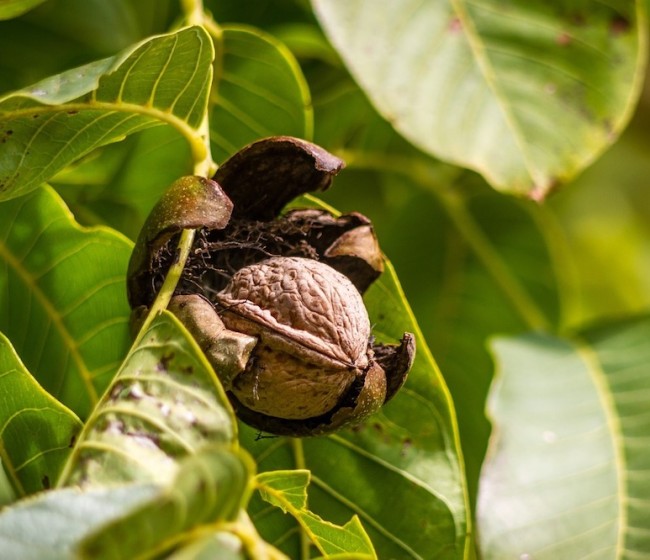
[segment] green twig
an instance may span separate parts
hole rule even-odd
[[[209,102],[198,130],[202,145],[202,149],[198,149],[196,145],[192,148],[194,160],[194,174],[205,177],[212,177],[218,168],[212,157],[210,141],[209,110]],[[202,0],[181,0],[181,5],[187,24],[204,27],[209,32],[208,27],[211,23],[211,19],[205,12]]]
[[[203,25],[204,15],[203,0],[181,0],[181,7],[188,25]]]
[[[152,306],[149,310],[146,318],[132,347],[136,347],[153,321],[162,311],[166,309],[172,297],[182,273],[188,257],[194,240],[195,233],[195,229],[184,229],[179,240],[177,248],[177,256],[168,271],[162,286]]]

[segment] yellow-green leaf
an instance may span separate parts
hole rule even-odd
[[[23,495],[46,489],[55,483],[82,427],[80,420],[68,409],[41,388],[22,363],[7,338],[0,332],[0,462],[17,495]]]
[[[419,148],[441,159],[477,170],[497,189],[541,199],[556,185],[576,175],[614,142],[627,122],[640,92],[644,73],[646,34],[645,0],[600,2],[524,0],[437,1],[405,0],[311,0],[321,23],[351,72],[380,112],[397,130]]]
[[[202,120],[207,101],[212,72],[213,46],[211,39],[201,27],[190,27],[176,32],[151,38],[113,57],[94,62],[49,78],[32,86],[0,98],[0,200],[15,197],[30,191],[72,162],[98,147],[121,139],[125,136],[154,125],[166,123],[181,131],[198,153],[205,148],[197,130]]]

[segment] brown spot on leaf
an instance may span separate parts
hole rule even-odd
[[[573,40],[570,34],[566,32],[562,32],[556,36],[556,43],[560,46],[567,46],[571,44]]]
[[[157,370],[160,371],[167,371],[172,360],[174,359],[175,355],[173,352],[170,353],[162,356],[160,360],[157,365]]]
[[[631,26],[631,22],[626,18],[622,16],[615,16],[610,23],[610,30],[613,36],[618,36],[624,34],[630,31]]]
[[[42,483],[42,487],[47,490],[48,489],[51,487],[50,481],[48,476],[46,475],[44,475],[41,482]]]
[[[457,33],[461,31],[462,29],[462,23],[458,17],[453,17],[450,21],[448,25],[448,30],[453,33]]]

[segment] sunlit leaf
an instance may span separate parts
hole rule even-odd
[[[166,483],[176,475],[179,460],[198,451],[201,447],[209,443],[233,443],[236,436],[236,427],[232,410],[212,369],[192,338],[174,316],[166,312],[153,322],[136,347],[132,348],[105,396],[87,421],[83,435],[76,445],[62,480],[63,484],[79,483],[86,485],[107,484],[125,481],[152,481]]]
[[[493,344],[499,369],[488,409],[494,422],[494,435],[481,481],[478,516],[479,532],[483,557],[487,559],[526,558],[557,560],[583,558],[642,558],[650,549],[650,493],[648,484],[650,429],[647,401],[650,390],[650,318],[642,318],[586,332],[581,339],[572,341],[537,335],[498,340]]]
[[[581,4],[566,0],[555,2],[513,0],[506,3],[496,0],[435,2],[375,0],[311,0],[328,35],[352,73],[381,113],[409,140],[428,153],[481,172],[495,188],[541,199],[558,183],[573,177],[615,140],[628,119],[641,89],[646,24],[644,0]]]
[[[406,304],[392,268],[388,267],[382,278],[369,291],[366,298],[374,333],[380,341],[396,342],[405,330],[417,333],[417,350],[415,363],[404,388],[380,413],[372,417],[362,426],[327,437],[306,439],[293,443],[304,457],[304,466],[313,473],[310,490],[310,509],[324,519],[340,522],[357,514],[370,536],[379,557],[456,559],[464,557],[469,524],[463,471],[453,409],[446,387]],[[293,469],[295,449],[287,439],[256,440],[254,431],[244,430],[241,439],[257,460],[261,471]],[[270,514],[258,501],[252,501],[253,518],[265,539],[289,553],[295,550],[295,543],[290,538],[291,524],[277,515]]]
[[[0,549],[4,558],[15,560],[70,560],[73,556],[73,551],[80,540],[98,528],[115,519],[123,516],[144,502],[153,498],[159,494],[159,488],[151,484],[132,484],[121,487],[94,489],[82,493],[77,489],[67,489],[44,492],[31,499],[22,501],[11,507],[3,509],[0,515]]]
[[[31,87],[0,98],[0,199],[16,197],[33,189],[70,163],[97,147],[120,139],[129,134],[157,124],[167,123],[179,130],[194,144],[202,145],[196,129],[201,122],[208,95],[213,54],[212,41],[201,27],[190,27],[177,32],[152,38],[118,55],[77,68],[47,79]]]
[[[116,371],[127,350],[129,337],[128,326],[129,311],[125,294],[125,275],[132,244],[118,234],[104,228],[84,229],[78,226],[58,196],[50,188],[41,188],[25,197],[0,204],[0,330],[6,334],[29,370],[46,390],[81,417],[86,416]]]
[[[263,499],[287,513],[291,514],[298,522],[307,536],[311,539],[320,552],[328,557],[343,554],[357,555],[354,558],[377,559],[372,543],[357,516],[352,517],[345,525],[339,526],[324,520],[309,510],[307,506],[307,489],[310,479],[310,471],[300,470],[274,471],[259,474],[256,479],[257,485]]]
[[[5,473],[10,479],[17,494],[22,495],[32,493],[54,485],[73,446],[76,437],[82,426],[81,422],[72,412],[43,390],[26,369],[13,349],[9,340],[0,333],[0,456]],[[29,434],[29,438],[25,438],[25,434]]]
[[[217,50],[219,54],[215,75],[216,93],[210,119],[211,137],[215,159],[222,161],[245,145],[260,138],[275,135],[290,135],[309,139],[312,133],[312,116],[309,92],[299,67],[290,51],[274,37],[253,28],[229,26],[223,28]]]
[[[235,520],[248,496],[249,480],[253,470],[252,461],[242,452],[235,452],[228,446],[215,446],[206,448],[182,462],[175,478],[157,497],[126,516],[117,519],[96,533],[85,539],[80,548],[82,558],[122,559],[168,548],[180,534],[202,528],[218,530],[220,524]]]

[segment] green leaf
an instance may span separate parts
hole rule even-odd
[[[73,557],[73,550],[80,540],[101,526],[125,515],[140,504],[157,496],[160,492],[159,488],[151,484],[130,484],[118,487],[93,489],[82,493],[77,488],[44,492],[2,510],[0,514],[0,549],[4,558],[15,560],[69,560]]]
[[[258,489],[263,499],[273,505],[280,508],[284,513],[290,513],[298,522],[304,531],[321,553],[328,557],[340,554],[352,554],[356,558],[377,559],[376,555],[371,542],[358,517],[354,515],[344,526],[338,526],[332,523],[325,521],[307,509],[307,488],[310,478],[309,470],[293,470],[291,471],[275,471],[262,473],[256,477]]]
[[[197,452],[203,446],[209,443],[234,443],[236,436],[236,426],[233,412],[211,367],[192,338],[174,316],[166,312],[154,320],[137,345],[132,348],[107,392],[90,417],[67,465],[61,483],[91,485],[130,481],[153,481],[166,483],[177,474],[179,459]]]
[[[155,127],[130,136],[122,142],[101,148],[80,161],[78,165],[68,167],[52,179],[52,184],[63,197],[79,221],[88,225],[107,224],[135,240],[150,211],[166,189],[179,177],[193,174],[192,154],[186,140],[171,127]]]
[[[205,529],[215,530],[224,524],[235,520],[248,496],[249,480],[253,472],[253,464],[248,456],[224,446],[215,446],[202,449],[199,453],[183,461],[174,480],[170,481],[160,496],[143,505],[128,515],[120,518],[85,539],[80,548],[82,558],[118,559],[139,557],[147,553],[159,553],[183,538],[183,533]]]
[[[13,198],[33,189],[70,163],[99,146],[121,139],[127,135],[157,124],[167,123],[181,132],[197,151],[205,149],[197,131],[206,106],[211,76],[211,64],[214,54],[212,41],[201,27],[191,27],[173,33],[152,38],[116,56],[89,64],[47,79],[31,87],[0,98],[0,199]]]
[[[650,515],[649,455],[650,431],[647,397],[650,392],[650,318],[644,317],[586,332],[581,339],[571,341],[535,334],[495,341],[494,349],[498,365],[498,374],[489,403],[489,411],[494,423],[494,435],[481,480],[478,514],[479,533],[484,559],[527,558],[559,560],[581,558],[642,558],[650,549],[648,522]]]
[[[80,420],[68,409],[42,389],[38,383],[29,373],[16,354],[8,339],[0,332],[0,458],[4,469],[10,479],[17,494],[23,495],[46,489],[55,483],[82,427]]]
[[[2,461],[0,461],[0,508],[15,501],[16,497],[16,494],[10,480],[9,479],[3,466]]]
[[[387,265],[384,275],[369,291],[366,298],[374,333],[380,341],[397,341],[405,330],[415,333],[417,338],[416,359],[406,384],[392,401],[360,427],[323,438],[310,438],[295,442],[282,438],[258,441],[253,430],[243,430],[241,440],[255,456],[261,471],[291,469],[297,460],[312,472],[312,485],[310,491],[310,508],[322,518],[337,521],[357,515],[368,532],[379,557],[459,559],[464,557],[470,523],[462,461],[453,407],[443,380],[413,318],[391,266]],[[288,553],[295,552],[295,542],[287,540],[292,526],[280,516],[269,514],[259,502],[253,501],[251,510],[257,527],[266,540]]]
[[[49,188],[42,188],[23,198],[0,204],[0,310],[0,330],[6,334],[29,370],[47,391],[83,418],[87,415],[116,371],[126,352],[129,338],[128,325],[129,311],[125,294],[125,277],[131,246],[125,238],[105,228],[85,229],[78,226],[58,196]]]
[[[218,59],[215,73],[216,95],[212,100],[214,104],[210,116],[210,132],[214,158],[219,161],[224,160],[244,146],[260,138],[275,135],[288,135],[310,139],[312,132],[312,116],[309,92],[297,62],[289,50],[275,38],[257,29],[240,26],[228,26],[223,29],[217,44]]]
[[[0,0],[0,20],[5,20],[17,17],[27,12],[45,1],[46,0]]]
[[[312,0],[319,20],[351,72],[380,112],[401,134],[424,151],[448,161],[479,171],[497,189],[541,199],[559,182],[565,182],[585,167],[616,139],[628,120],[640,92],[645,58],[646,22],[644,1],[619,1],[582,5],[566,0],[555,2],[513,0],[505,5],[499,0],[433,2],[376,0],[335,1]]]

